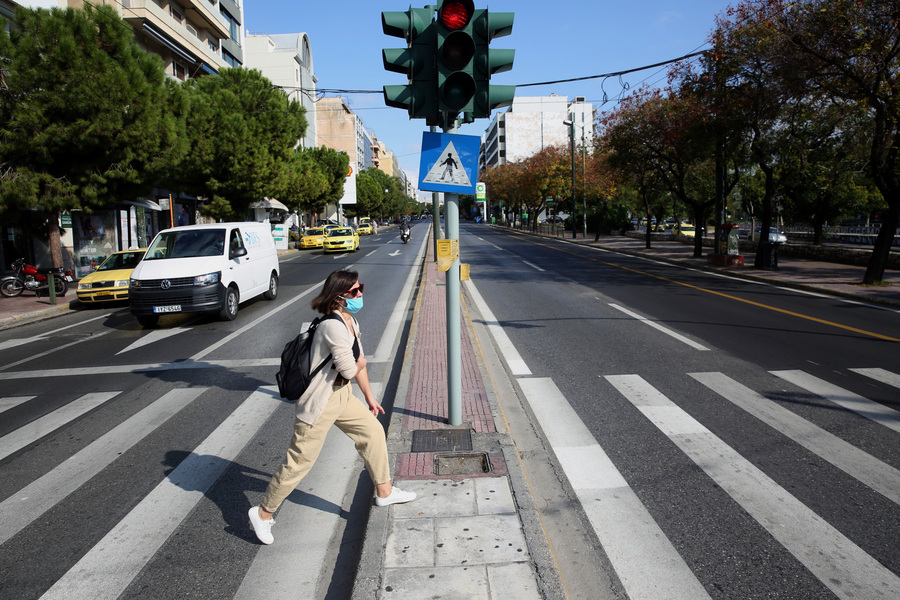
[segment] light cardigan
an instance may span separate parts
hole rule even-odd
[[[338,375],[348,380],[353,379],[357,373],[356,361],[353,356],[354,335],[350,328],[338,314],[336,318],[329,318],[322,320],[316,329],[311,346],[311,364],[314,370],[330,353],[332,357],[314,377],[306,391],[298,400],[296,406],[296,418],[310,425],[314,425],[324,410],[332,391],[332,387]],[[353,318],[353,328],[359,341],[359,325]],[[362,343],[359,342],[360,357],[362,357]]]

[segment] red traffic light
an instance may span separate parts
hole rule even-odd
[[[451,30],[456,30],[467,26],[474,12],[474,4],[472,0],[444,0],[441,6],[438,19],[443,26]]]

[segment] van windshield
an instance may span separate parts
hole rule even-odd
[[[144,260],[151,260],[189,257],[220,256],[224,253],[225,243],[225,229],[205,229],[203,230],[186,230],[180,231],[176,230],[162,233],[156,237],[147,251]]]

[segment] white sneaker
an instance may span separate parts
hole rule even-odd
[[[275,523],[275,519],[264,520],[259,517],[259,506],[253,506],[249,511],[249,518],[251,527],[260,541],[264,544],[268,545],[274,543],[274,537],[271,532],[271,528]]]
[[[395,486],[393,485],[391,494],[383,498],[376,495],[375,502],[377,506],[386,506],[399,503],[406,503],[414,500],[417,496],[415,492],[409,492],[403,491]]]

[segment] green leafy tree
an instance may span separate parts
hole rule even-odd
[[[187,116],[187,129],[191,152],[185,155],[173,179],[178,186],[205,198],[204,213],[217,219],[241,219],[248,213],[250,203],[267,196],[274,197],[285,188],[285,181],[297,141],[304,135],[307,124],[304,108],[297,102],[291,101],[283,91],[276,88],[259,71],[240,68],[222,69],[217,76],[206,76],[184,82],[184,88],[190,101],[190,110]]]
[[[344,186],[347,181],[349,170],[349,157],[346,153],[322,146],[316,148],[312,148],[307,151],[318,166],[325,179],[326,185],[323,192],[309,201],[303,208],[322,214],[327,204],[337,204],[342,198],[344,194]]]
[[[299,212],[316,210],[317,201],[328,193],[331,188],[331,181],[328,177],[312,152],[308,150],[298,150],[293,152],[286,164],[282,182],[283,188],[277,195],[278,199],[288,206],[291,210]]]
[[[756,0],[750,5],[761,5],[767,9],[783,42],[775,65],[781,73],[799,73],[792,81],[849,102],[859,102],[867,108],[871,123],[866,141],[868,174],[883,197],[887,208],[882,212],[881,226],[863,281],[866,285],[882,281],[894,237],[900,221],[900,86],[897,81],[900,70],[900,11],[895,0]]]
[[[111,8],[86,5],[84,9],[16,10],[17,27],[8,30],[0,23],[0,216],[11,221],[21,209],[42,208],[48,216],[50,247],[55,267],[62,263],[56,214],[64,210],[93,210],[107,206],[115,200],[131,198],[147,193],[185,150],[183,120],[184,105],[178,89],[166,79],[161,59],[135,46],[132,29]]]

